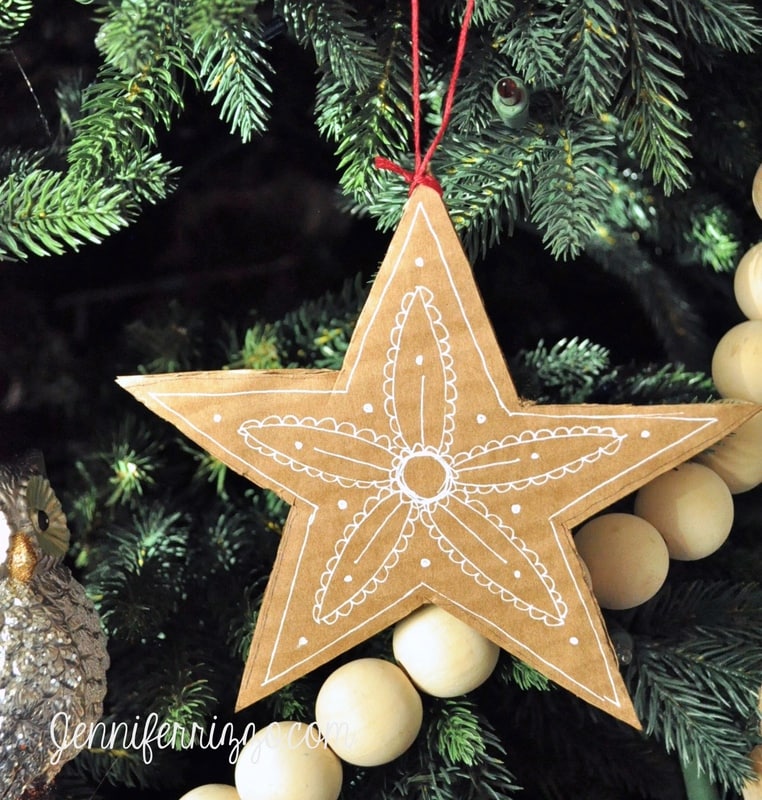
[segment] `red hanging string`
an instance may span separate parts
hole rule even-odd
[[[433,188],[441,195],[442,189],[438,181],[430,172],[430,162],[445,133],[451,115],[457,81],[464,56],[468,29],[473,14],[475,0],[468,0],[460,32],[453,69],[443,109],[441,125],[425,154],[421,155],[421,120],[419,22],[419,0],[411,0],[412,69],[413,135],[415,166],[413,171],[409,171],[383,157],[375,157],[375,168],[388,170],[400,175],[410,184],[410,194],[418,185],[425,185]]]

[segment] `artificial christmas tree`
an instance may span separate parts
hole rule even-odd
[[[238,715],[231,711],[287,509],[140,409],[111,384],[114,374],[233,368],[339,368],[372,274],[388,240],[372,230],[396,227],[406,196],[404,181],[373,166],[376,155],[410,166],[410,39],[407,3],[129,1],[98,5],[15,2],[0,15],[6,49],[0,237],[3,258],[30,261],[2,266],[3,449],[41,445],[75,532],[69,560],[95,601],[109,634],[112,663],[104,724],[130,724],[102,748],[97,740],[58,777],[57,792],[119,797],[134,791],[179,794],[202,783],[230,784],[242,733],[284,719],[310,724],[319,687],[344,658],[300,679]],[[728,273],[760,237],[750,193],[760,152],[760,17],[748,3],[717,1],[505,2],[477,2],[450,125],[432,165],[467,251],[520,396],[542,403],[689,403],[717,398],[709,374],[713,348],[741,320]],[[738,797],[751,766],[748,755],[758,740],[755,697],[762,682],[759,496],[747,471],[735,484],[733,529],[719,551],[697,561],[671,561],[664,588],[647,604],[603,615],[645,736],[600,715],[504,653],[489,680],[464,697],[424,699],[422,729],[410,749],[389,765],[343,768],[345,797],[702,797],[714,791]],[[464,3],[440,1],[421,9],[421,78],[427,129],[437,129]],[[355,648],[346,658],[391,658],[390,630]],[[150,715],[175,728],[149,748],[138,746]],[[504,117],[516,94],[494,89],[508,78],[522,91],[519,122]],[[216,111],[245,142],[237,146],[214,119]],[[44,257],[76,246],[78,256]],[[723,460],[721,445],[701,458]],[[632,512],[627,498],[611,511]],[[360,268],[364,278],[339,287]]]

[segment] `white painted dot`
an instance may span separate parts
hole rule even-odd
[[[424,360],[423,355],[417,355],[414,362],[419,366],[422,365]]]
[[[344,582],[347,583],[351,583],[353,579],[354,578],[350,575],[346,575],[344,578]]]
[[[485,415],[481,413],[476,415],[476,420],[478,424],[483,424],[485,423],[487,419],[486,415]]]
[[[514,578],[519,579],[521,578],[521,571],[519,570],[515,570],[513,574]]]
[[[365,403],[363,406],[363,411],[366,413],[372,413],[374,409],[373,405],[370,403]]]
[[[301,636],[298,641],[298,647],[302,647],[304,646],[308,643],[308,639],[306,637],[302,636]]]
[[[517,514],[521,512],[521,508],[522,508],[520,504],[514,504],[511,506],[511,510],[513,514]]]
[[[348,506],[347,500],[341,499],[337,501],[337,505],[340,510],[346,510]]]
[[[303,447],[303,442],[302,442],[298,440],[296,441],[295,441],[294,445],[297,450],[301,450]]]
[[[574,646],[575,646],[579,644],[579,640],[576,636],[572,636],[571,638],[570,636],[569,643]]]
[[[415,258],[414,262],[417,267],[422,267],[425,263],[423,258],[419,256]]]
[[[431,563],[431,562],[428,558],[424,558],[420,560],[420,565],[425,568],[426,568],[430,567]]]
[[[650,438],[651,432],[647,430],[645,430],[641,432],[641,438],[645,439]]]
[[[215,423],[219,423],[222,419],[222,415],[216,412],[213,416],[213,420]]]
[[[531,454],[530,458],[533,460],[539,460],[540,456],[538,453],[535,452]]]

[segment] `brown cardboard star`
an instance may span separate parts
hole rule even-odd
[[[221,460],[262,487],[270,488],[292,505],[258,620],[238,700],[239,709],[282,687],[406,616],[422,604],[435,602],[570,691],[632,725],[639,727],[597,604],[587,586],[569,529],[656,476],[698,453],[755,414],[758,406],[717,404],[661,406],[532,405],[519,400],[444,204],[432,188],[415,189],[357,324],[341,370],[224,371],[121,378],[121,385]]]

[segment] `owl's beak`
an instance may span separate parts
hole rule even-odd
[[[10,579],[24,583],[28,583],[33,575],[39,559],[31,536],[21,532],[15,532],[11,534],[6,563],[7,574]]]

